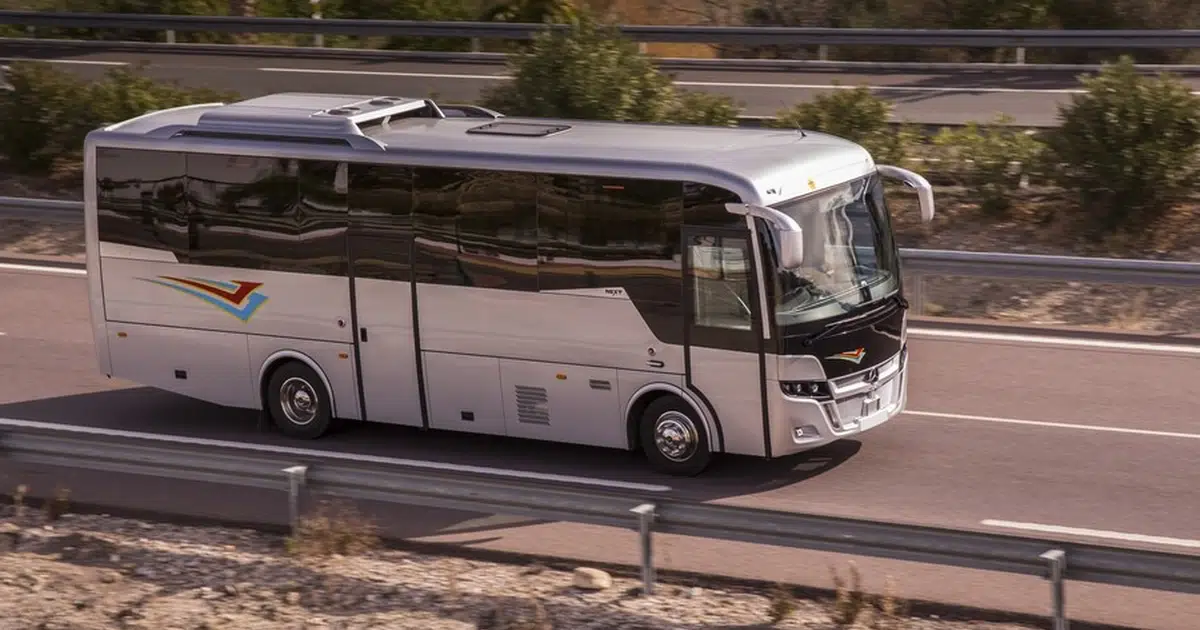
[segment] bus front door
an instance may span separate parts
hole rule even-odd
[[[717,414],[725,452],[770,457],[764,433],[768,429],[764,379],[765,375],[762,309],[750,231],[742,229],[689,227],[684,229],[685,290],[687,298],[687,379],[689,388],[701,395]]]

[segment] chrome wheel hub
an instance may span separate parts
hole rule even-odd
[[[698,431],[690,418],[681,412],[675,411],[668,411],[660,416],[655,423],[654,437],[657,450],[667,459],[677,462],[685,461],[695,454],[698,447]]]
[[[313,421],[317,414],[317,396],[312,386],[302,378],[294,377],[288,379],[281,385],[280,392],[281,406],[284,413],[291,423],[303,426]]]

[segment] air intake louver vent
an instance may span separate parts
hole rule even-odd
[[[548,405],[548,396],[546,388],[517,385],[515,391],[517,405],[518,421],[522,423],[549,425],[550,421]]]

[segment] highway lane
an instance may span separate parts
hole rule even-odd
[[[895,119],[927,124],[958,124],[972,120],[985,121],[1002,112],[1014,116],[1018,124],[1049,126],[1057,125],[1057,107],[1080,89],[1075,72],[1019,70],[943,73],[889,72],[855,74],[831,71],[724,71],[690,70],[672,73],[682,88],[730,95],[743,104],[747,115],[775,115],[780,109],[830,91],[837,82],[843,86],[868,85],[895,104]],[[149,76],[192,86],[235,90],[246,97],[281,91],[351,92],[361,94],[391,94],[420,97],[436,94],[443,102],[475,102],[484,88],[504,82],[505,69],[501,65],[458,63],[404,62],[373,59],[361,61],[305,58],[302,51],[280,57],[80,51],[45,46],[36,48],[0,42],[0,61],[23,57],[47,60],[87,78],[100,77],[107,68],[146,62]],[[1195,88],[1200,88],[1200,75],[1188,75],[1183,78]]]
[[[682,495],[700,500],[983,530],[981,520],[992,519],[1081,527],[1190,539],[1200,538],[1193,519],[1200,495],[1194,483],[1200,458],[1200,439],[1151,434],[1102,433],[1054,427],[1001,424],[962,417],[979,415],[1177,432],[1200,437],[1200,430],[1185,406],[1200,358],[1157,354],[1127,355],[1106,350],[1058,350],[997,343],[914,340],[911,410],[949,413],[951,417],[908,415],[862,438],[806,455],[768,463],[731,457],[702,478],[667,481]],[[255,433],[253,413],[235,412],[105,379],[94,370],[82,279],[0,271],[0,416],[266,443],[288,443],[274,433]],[[660,483],[635,457],[625,453],[464,436],[423,434],[391,427],[355,426],[307,447]],[[863,567],[902,573],[907,595],[1043,612],[1045,590],[1034,581],[961,571],[948,581],[946,570],[902,563],[863,562]],[[620,542],[625,534],[598,533],[622,551],[601,551],[609,545],[581,544],[596,528],[556,524],[490,525],[488,532],[445,533],[448,526],[471,527],[481,515],[429,516],[438,522],[424,534],[452,540],[470,539],[496,549],[551,552],[593,560],[606,553],[631,561],[636,546]],[[670,538],[667,565],[826,585],[828,554],[774,553],[764,564],[761,548]],[[1197,600],[1117,589],[1102,589],[1079,595],[1073,586],[1070,608],[1092,619],[1125,620],[1141,627],[1186,628],[1187,611],[1200,610]],[[1151,617],[1122,605],[1140,598],[1163,605]]]

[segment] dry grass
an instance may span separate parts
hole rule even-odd
[[[13,502],[15,515],[18,520],[23,518],[25,509],[24,500],[28,493],[28,486],[24,484],[20,484],[16,488],[13,494]]]
[[[294,533],[286,542],[288,552],[302,558],[358,555],[376,549],[380,543],[377,526],[346,502],[322,501],[311,515],[301,517]]]
[[[835,568],[830,569],[836,593],[831,612],[832,621],[838,628],[852,628],[868,630],[901,630],[905,627],[906,605],[897,597],[895,583],[891,577],[886,578],[883,596],[871,596],[863,591],[861,575],[855,563],[851,562],[849,568],[849,582],[842,578]]]
[[[772,624],[777,624],[789,617],[796,609],[794,594],[788,589],[782,585],[776,585],[768,595],[770,603],[769,606],[769,619]]]
[[[53,522],[59,520],[63,515],[68,514],[70,490],[62,486],[58,486],[55,491],[54,496],[46,501],[44,505],[45,514],[47,522]]]
[[[55,489],[54,494],[45,500],[42,505],[45,521],[48,523],[57,521],[69,512],[70,489],[58,484]],[[15,489],[12,496],[15,517],[18,521],[24,518],[26,507],[25,502],[29,492],[28,484],[18,484]]]
[[[476,629],[481,630],[554,630],[554,626],[551,621],[544,605],[540,599],[528,599],[529,605],[521,608],[496,606],[481,613],[476,622]]]

